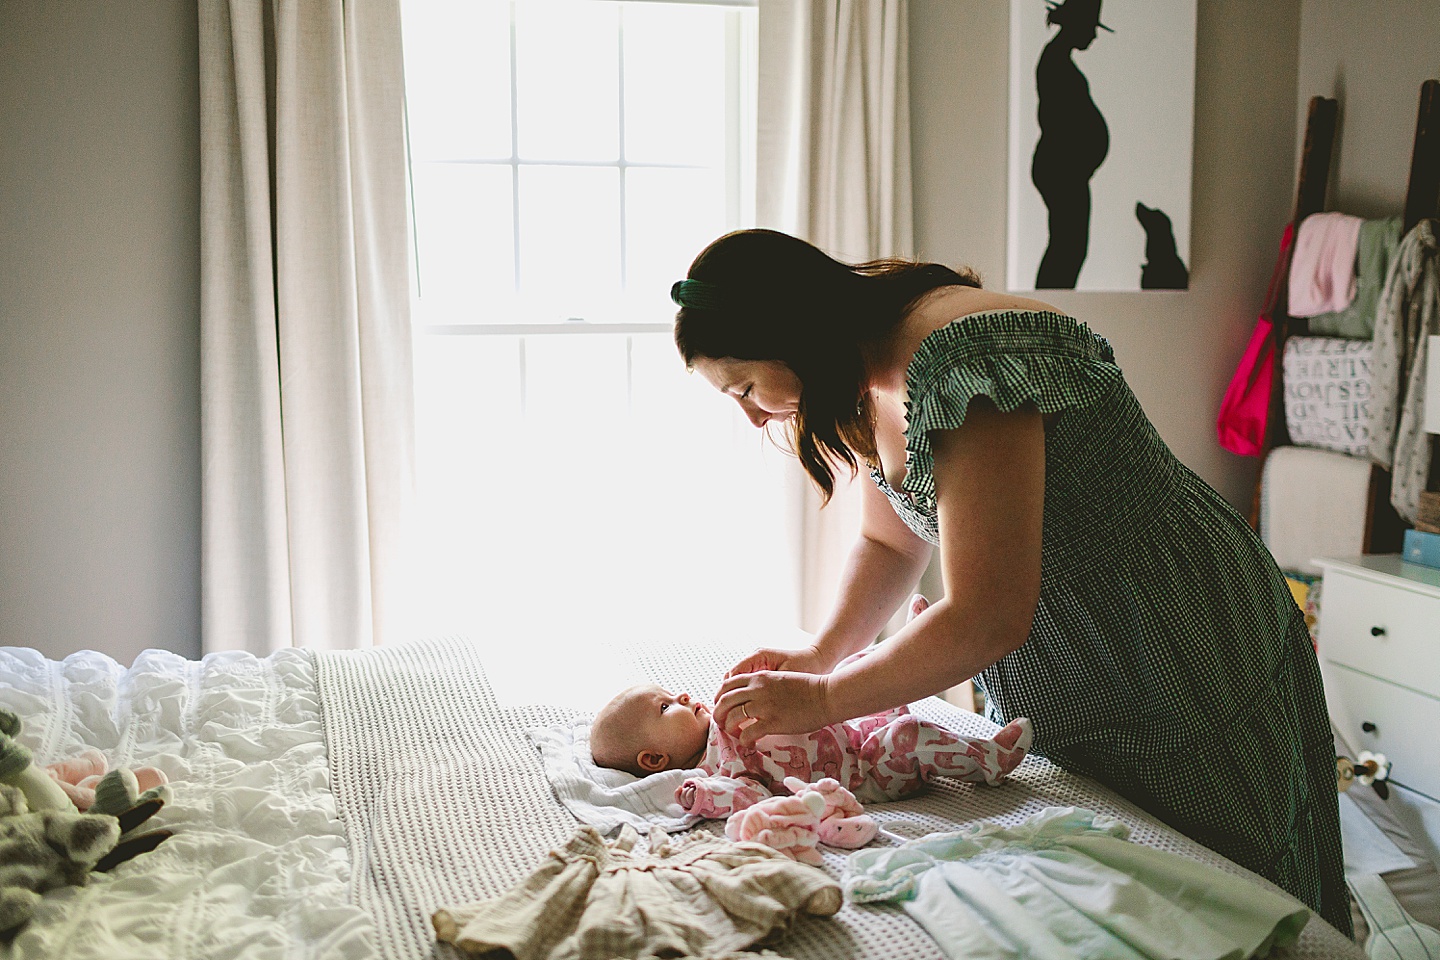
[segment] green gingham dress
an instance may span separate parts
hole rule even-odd
[[[1053,312],[997,311],[967,315],[926,336],[907,369],[906,475],[898,491],[874,468],[872,478],[910,529],[934,545],[939,539],[930,431],[961,427],[971,398],[983,394],[1005,412],[1027,403],[1058,417],[1047,429],[1041,592],[1028,641],[976,677],[996,723],[1027,715],[1034,723],[1034,749],[1070,770],[1095,777],[1183,833],[1282,886],[1348,935],[1352,928],[1343,877],[1333,741],[1316,657],[1302,616],[1271,556],[1239,514],[1174,456],[1142,411],[1105,340],[1069,317]]]

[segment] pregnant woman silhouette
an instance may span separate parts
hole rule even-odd
[[[1048,207],[1049,243],[1037,273],[1035,288],[1074,288],[1087,254],[1091,208],[1090,179],[1108,154],[1109,136],[1106,122],[1091,97],[1088,82],[1072,59],[1071,51],[1088,49],[1100,29],[1114,32],[1099,22],[1100,0],[1064,0],[1058,5],[1052,4],[1046,21],[1061,28],[1042,52],[1036,71],[1040,136],[1032,161],[1032,180]]]

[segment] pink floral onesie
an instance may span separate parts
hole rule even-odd
[[[712,722],[707,748],[699,765],[707,775],[687,779],[676,792],[677,801],[689,812],[707,818],[721,819],[775,793],[788,794],[782,782],[790,775],[812,783],[830,776],[846,787],[863,803],[893,800],[918,792],[935,775],[995,785],[1019,764],[1028,750],[1033,736],[1029,720],[1019,717],[990,739],[967,738],[916,717],[903,707],[827,726],[806,735],[771,735],[746,748]]]

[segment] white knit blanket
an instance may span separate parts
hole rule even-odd
[[[316,674],[329,750],[331,784],[351,849],[351,901],[375,917],[382,956],[401,959],[452,955],[435,943],[429,917],[436,908],[499,896],[524,878],[571,834],[577,822],[553,795],[526,727],[561,725],[581,715],[576,710],[550,705],[503,705],[488,683],[478,645],[459,638],[357,652],[316,654]],[[1013,825],[1051,805],[1082,805],[1129,824],[1135,841],[1190,857],[1265,882],[1164,826],[1102,787],[1063,771],[1039,757],[1029,757],[1005,785],[996,788],[942,780],[919,798],[869,808],[887,831],[910,839],[982,819]],[[804,918],[776,949],[795,960],[850,958],[943,958],[937,944],[898,909],[846,905],[834,919]],[[663,650],[631,650],[635,671],[669,687],[708,693],[742,651],[690,640]],[[1291,955],[1322,960],[1363,957],[1363,953],[1314,916]],[[990,735],[993,724],[936,700],[916,705],[917,714],[973,736]],[[826,869],[839,880],[845,859],[827,852]]]

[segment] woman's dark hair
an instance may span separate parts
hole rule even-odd
[[[880,341],[920,299],[935,288],[954,285],[980,287],[974,271],[900,259],[883,259],[854,265],[838,261],[807,242],[777,231],[753,229],[723,235],[699,254],[688,271],[688,282],[678,283],[673,293],[680,305],[674,328],[675,343],[688,369],[699,359],[781,361],[795,373],[802,385],[799,408],[788,438],[796,456],[828,502],[834,490],[835,466],[846,464],[852,477],[858,472],[857,456],[876,463],[873,412],[867,397],[861,344]]]

